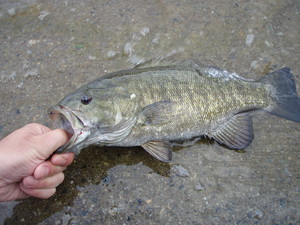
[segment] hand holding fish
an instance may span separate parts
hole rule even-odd
[[[66,168],[73,161],[74,155],[73,153],[56,154],[52,155],[53,152],[68,141],[68,136],[64,130],[60,129],[51,130],[49,128],[39,124],[29,124],[15,131],[0,141],[0,201],[8,201],[25,198],[32,196],[40,198],[49,198],[55,193],[56,187],[64,181],[64,176],[63,172]]]

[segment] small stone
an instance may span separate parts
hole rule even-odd
[[[116,57],[117,55],[117,53],[115,51],[111,50],[107,52],[107,57],[110,59],[112,59]]]
[[[146,26],[147,27],[145,27],[139,32],[144,36],[145,36],[150,32],[150,28]]]
[[[271,47],[274,45],[270,42],[266,40],[264,43],[267,45],[265,46]]]
[[[127,42],[124,47],[124,53],[128,55],[132,55],[134,51],[132,43],[128,42]]]
[[[25,75],[25,78],[32,76],[35,77],[33,76],[38,76],[38,70],[37,69],[34,69],[27,71]]]
[[[247,213],[247,216],[250,218],[255,218],[261,220],[262,220],[262,219],[264,215],[264,214],[261,210],[257,209],[253,210],[252,210]]]
[[[45,18],[45,17],[49,15],[50,13],[46,11],[42,11],[38,17],[39,20],[43,21]]]
[[[117,213],[121,211],[121,209],[117,207],[113,207],[109,210],[109,214],[113,216],[115,216]]]
[[[90,60],[96,60],[96,57],[91,55],[89,55],[88,58]]]
[[[7,12],[10,16],[14,16],[16,13],[16,12],[15,8],[10,8],[12,9],[8,9]]]
[[[152,41],[153,44],[157,44],[159,42],[160,34],[158,33],[156,33]]]
[[[203,185],[200,184],[196,184],[195,187],[196,192],[197,191],[201,191],[205,189]]]
[[[178,189],[181,190],[185,187],[184,186],[182,183],[179,187],[178,185]]]
[[[188,170],[183,167],[180,165],[176,165],[172,167],[171,170],[173,172],[178,176],[183,177],[188,177],[189,175],[189,174]]]
[[[247,46],[250,47],[252,44],[255,38],[255,35],[253,34],[248,34],[246,38],[246,42],[245,40]]]
[[[140,57],[136,55],[132,55],[129,59],[130,63],[132,63],[134,65],[139,65],[144,63],[145,61],[145,59]]]
[[[255,60],[251,62],[250,67],[254,69],[257,69],[258,67],[258,62]]]
[[[23,81],[21,82],[17,85],[18,88],[21,89],[23,87],[24,83]]]
[[[14,70],[11,75],[9,75],[8,79],[10,80],[14,80],[17,74],[16,70],[15,72]]]
[[[140,205],[144,203],[144,200],[142,199],[137,199],[137,203]]]
[[[277,32],[276,35],[281,36],[285,35],[284,34],[283,32]]]
[[[30,41],[29,39],[28,46],[30,46],[34,45],[40,42],[40,40],[31,39]]]

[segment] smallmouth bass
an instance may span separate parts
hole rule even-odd
[[[203,136],[209,137],[226,146],[233,149],[245,149],[254,139],[251,112],[261,110],[280,117],[300,123],[300,100],[297,94],[294,78],[288,67],[275,71],[256,81],[245,79],[236,74],[210,67],[206,67],[195,63],[188,64],[152,67],[145,68],[141,66],[136,68],[107,74],[69,94],[55,106],[49,110],[49,115],[55,128],[64,128],[72,137],[62,149],[73,151],[78,153],[81,149],[90,145],[109,146],[141,146],[153,156],[162,161],[169,162],[172,158],[172,146],[178,144],[183,141],[190,140],[189,144],[193,144]]]

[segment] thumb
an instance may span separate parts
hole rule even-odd
[[[46,159],[47,158],[56,150],[60,147],[67,143],[69,139],[68,135],[66,131],[62,129],[55,129],[41,135],[37,136],[36,137],[37,141],[37,145],[38,145],[37,149],[42,156]]]

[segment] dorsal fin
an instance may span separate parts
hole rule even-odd
[[[179,48],[171,50],[172,51],[166,52],[160,56],[154,57],[144,61],[142,61],[133,67],[139,69],[156,67],[161,67],[178,66],[180,63],[177,58],[179,57],[177,57],[184,49],[179,47]]]
[[[225,70],[223,70],[213,67],[207,67],[195,64],[194,67],[195,70],[201,75],[205,75],[207,76],[221,79],[225,81],[234,80],[240,80],[249,81],[253,81],[252,79],[248,79],[241,77],[235,73],[231,73]]]

